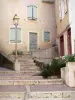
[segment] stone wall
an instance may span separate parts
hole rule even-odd
[[[58,48],[59,47],[55,46],[54,47],[42,49],[40,49],[36,51],[32,52],[32,57],[33,57],[37,60],[39,60],[45,63],[50,63],[50,62],[53,58],[58,57],[59,53],[58,55]]]
[[[67,66],[63,68],[61,68],[61,77],[67,85],[71,87],[75,87],[75,62],[69,62],[65,65]]]

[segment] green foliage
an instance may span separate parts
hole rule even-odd
[[[66,63],[64,59],[54,59],[51,61],[51,65],[48,64],[44,64],[43,69],[41,74],[44,78],[45,76],[46,74],[47,78],[50,76],[60,76],[60,68],[67,66],[66,65]]]
[[[17,50],[17,54],[18,55],[23,55],[24,54],[23,51],[19,50]],[[14,50],[12,53],[14,56],[16,53]]]
[[[58,66],[59,68],[66,67],[66,63],[65,59],[59,59],[58,62]]]
[[[49,77],[49,73],[51,73],[46,69],[45,69],[41,72],[41,76],[43,76],[43,78],[48,78]]]
[[[45,78],[47,78],[52,75],[51,66],[48,64],[44,64],[43,67],[43,71],[42,69],[41,75]]]
[[[75,62],[75,55],[68,55],[63,58],[67,61],[65,62]]]

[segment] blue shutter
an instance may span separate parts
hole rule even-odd
[[[17,30],[17,42],[21,42],[21,29],[19,27]]]
[[[10,40],[11,42],[15,42],[15,30],[16,29],[12,28],[10,30]]]
[[[28,19],[32,19],[32,6],[27,6],[27,9]]]
[[[49,42],[50,40],[50,32],[44,32],[44,42]]]
[[[10,31],[10,40],[13,44],[14,42],[15,44],[16,32],[15,28],[11,28]],[[17,42],[21,42],[21,29],[19,28],[17,28]]]
[[[33,6],[33,19],[37,19],[37,7],[35,6]]]

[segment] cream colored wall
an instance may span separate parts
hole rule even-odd
[[[75,0],[69,0],[69,19],[71,30],[71,40],[72,50],[72,54],[74,54],[75,52],[75,41],[74,43],[75,39]]]
[[[69,11],[67,11],[67,12],[62,20],[60,22],[59,9],[59,0],[55,0],[55,4],[56,14],[56,19],[57,31],[57,36],[58,38],[61,34],[66,28],[69,24]],[[67,1],[67,7],[68,5],[68,0]]]
[[[19,26],[21,29],[21,39],[22,39],[21,43],[18,44],[18,49],[25,50],[23,51],[28,51],[29,49],[29,32],[37,32],[38,36],[38,48],[39,46],[39,45],[43,43],[43,39],[42,38],[44,29],[45,30],[50,30],[50,39],[51,41],[55,40],[56,36],[56,28],[55,13],[55,8],[54,4],[44,3],[41,2],[41,0],[32,0],[35,2],[30,2],[30,0],[0,0],[0,50],[6,52],[8,54],[10,54],[12,51],[13,50],[15,49],[15,44],[11,43],[10,42],[10,28],[13,27],[13,18],[16,13],[18,15],[20,19],[19,22]],[[37,6],[37,17],[38,17],[37,21],[33,21],[27,20],[27,6],[30,5],[32,5],[30,4]]]
[[[55,4],[56,14],[56,21],[57,29],[56,27],[57,34],[56,32],[57,40],[57,41],[59,52],[60,55],[60,36],[64,35],[62,36],[64,36],[64,55],[67,55],[68,54],[67,43],[67,30],[66,29],[70,23],[69,20],[69,10],[68,8],[67,12],[62,20],[60,20],[59,11],[59,0],[55,0]],[[68,0],[67,1],[67,9],[68,7]]]

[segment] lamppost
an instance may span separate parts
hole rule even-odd
[[[16,13],[13,19],[13,22],[15,26],[15,62],[17,59],[17,28],[19,20],[19,18]]]
[[[17,59],[17,28],[19,20],[19,18],[16,13],[13,19],[13,22],[15,26],[15,63],[14,67],[16,68],[13,69],[17,70],[20,70],[20,65]]]

